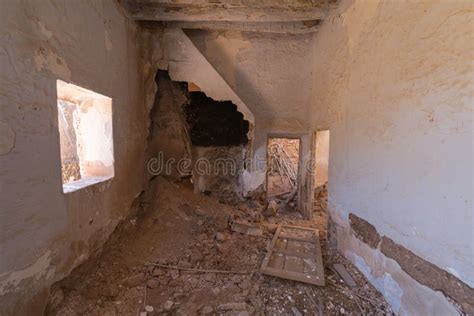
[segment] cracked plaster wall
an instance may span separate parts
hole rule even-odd
[[[187,33],[210,65],[198,56],[200,69],[215,70],[236,95],[255,117],[254,156],[264,158],[267,135],[297,135],[303,137],[303,160],[308,160],[309,132],[321,128],[331,128],[329,191],[331,212],[343,228],[349,212],[361,215],[375,225],[379,231],[472,286],[474,282],[473,231],[472,138],[472,20],[473,4],[468,1],[395,2],[348,0],[342,2],[339,11],[328,18],[316,36],[194,31]],[[147,115],[155,96],[154,77],[158,68],[167,69],[170,65],[158,54],[143,53],[150,61],[144,64],[145,86],[148,110],[138,106],[138,51],[134,29],[111,1],[60,3],[27,1],[23,3],[5,2],[1,4],[0,59],[2,68],[0,132],[0,162],[2,203],[0,245],[0,275],[2,311],[28,300],[38,293],[35,302],[44,302],[44,288],[86,258],[89,250],[101,244],[121,217],[125,215],[135,194],[141,190],[141,178],[136,176],[136,162],[143,160]],[[61,191],[61,181],[55,91],[55,79],[72,82],[113,98],[114,126],[121,125],[120,129],[114,128],[115,179],[64,197]],[[395,295],[387,298],[397,309],[411,310],[415,304],[398,299],[400,291],[414,290],[411,284],[397,280],[393,269],[381,264],[389,287]],[[339,246],[363,270],[374,256],[351,242]],[[162,51],[162,34],[144,34],[158,53]],[[265,178],[251,175],[247,181],[256,187]],[[186,64],[186,60],[173,60],[171,72]]]
[[[0,315],[40,315],[48,294],[49,285],[68,274],[73,268],[82,262],[105,241],[120,219],[126,216],[134,198],[142,189],[142,174],[147,133],[148,111],[143,107],[140,97],[139,50],[135,23],[128,20],[114,1],[1,1],[0,9],[0,171]],[[69,194],[62,193],[60,150],[58,127],[56,79],[76,84],[112,98],[115,165],[115,178]]]
[[[313,99],[311,107],[311,129],[331,129],[329,175],[329,205],[331,214],[344,226],[350,212],[364,218],[375,226],[379,232],[450,273],[472,287],[474,282],[473,150],[473,99],[474,93],[472,61],[474,48],[473,23],[473,3],[469,1],[430,1],[402,2],[348,0],[342,2],[339,10],[326,20],[314,40]],[[381,254],[370,254],[350,241],[343,241],[339,248],[356,264],[378,269],[377,276],[371,271],[373,284],[377,284],[381,274],[385,273],[392,278],[392,289],[400,288],[401,293],[394,296],[385,292],[387,298],[398,311],[404,311],[408,314],[428,314],[446,300],[436,292],[427,292],[398,277],[401,271]],[[424,304],[407,298],[417,292]],[[340,240],[347,239],[339,233]]]
[[[254,163],[243,174],[244,194],[258,188],[265,180],[265,167],[267,136],[289,136],[302,138],[302,163],[306,163],[309,158],[308,111],[311,100],[312,56],[311,52],[312,44],[312,34],[277,34],[234,31],[221,31],[187,30],[186,33],[205,58],[209,61],[219,74],[236,93],[254,114],[255,120],[254,137],[252,141],[252,156]],[[300,206],[304,208],[303,198],[305,194],[300,192]],[[305,183],[305,175],[302,171],[300,185]]]

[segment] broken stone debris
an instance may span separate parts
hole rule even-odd
[[[163,306],[165,310],[170,310],[172,307],[173,306],[173,302],[169,300],[165,302]]]
[[[216,235],[216,237],[215,237],[217,241],[222,241],[226,240],[227,236],[223,233],[221,232],[217,232]]]
[[[212,306],[208,305],[207,305],[203,307],[200,311],[201,314],[206,315],[211,314],[214,310]]]
[[[149,313],[153,312],[154,310],[154,308],[152,306],[148,305],[146,306],[145,307],[145,311]]]
[[[156,288],[160,286],[160,282],[158,280],[154,279],[149,279],[151,280],[148,280],[146,284],[148,288]]]
[[[275,200],[271,200],[273,201],[270,201],[264,213],[262,214],[266,217],[276,216],[278,211],[279,206],[278,204]]]
[[[185,214],[194,221],[201,219],[204,225],[191,227],[187,230],[192,238],[185,241],[177,241],[175,229],[170,229],[167,235],[162,234],[167,225],[158,225],[173,218],[175,205],[165,205],[160,214],[164,217],[158,221],[154,220],[155,213],[151,213],[151,225],[145,228],[140,224],[144,219],[139,219],[120,243],[113,244],[105,250],[100,265],[96,265],[93,275],[78,275],[80,289],[67,292],[60,308],[62,312],[68,309],[85,315],[96,314],[104,315],[118,312],[129,315],[137,313],[137,307],[143,309],[144,295],[146,291],[146,304],[155,308],[152,313],[142,312],[149,316],[166,313],[175,315],[216,314],[232,315],[277,314],[291,315],[297,313],[293,307],[303,314],[316,310],[338,312],[344,307],[345,313],[370,314],[375,310],[374,304],[381,311],[388,311],[387,305],[380,296],[353,267],[349,272],[359,285],[351,290],[331,271],[327,271],[328,285],[309,294],[305,291],[309,285],[263,275],[258,271],[266,252],[267,244],[274,232],[276,225],[272,223],[254,224],[250,215],[239,210],[219,204],[215,206],[216,213],[209,213],[212,204],[207,197],[200,197],[199,207],[193,202],[183,199],[183,192],[175,188],[161,183],[161,189],[167,197],[176,196],[177,204],[188,203],[195,211]],[[132,257],[124,257],[134,245],[143,244],[145,250],[153,246],[160,250],[158,258],[148,251],[134,252]],[[329,266],[346,261],[335,252],[327,253],[323,246],[325,263]],[[179,270],[169,266],[203,270],[245,271],[251,273],[241,274],[228,274]],[[136,266],[136,261],[151,262],[168,266],[167,268],[151,265]],[[278,221],[295,223],[294,217],[281,215]],[[232,210],[234,219],[228,227],[228,214],[223,214],[223,210]],[[244,222],[242,233],[233,230],[240,221]],[[186,225],[188,221],[179,217],[176,225]],[[160,245],[151,236],[160,233]],[[260,229],[263,234],[252,235],[254,228]],[[173,244],[169,252],[161,245]],[[112,261],[104,260],[112,254]],[[362,307],[361,313],[354,301]],[[119,272],[112,269],[120,266]],[[217,221],[216,216],[225,219]],[[360,299],[357,295],[371,300]],[[114,296],[105,296],[111,292]],[[162,214],[169,209],[169,214]]]

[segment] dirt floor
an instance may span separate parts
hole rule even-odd
[[[136,217],[128,220],[116,230],[100,255],[92,259],[74,271],[71,276],[54,287],[48,314],[59,315],[237,315],[377,315],[393,314],[381,296],[354,267],[337,252],[326,247],[325,230],[324,193],[319,192],[321,208],[317,211],[314,222],[302,220],[298,212],[286,211],[268,219],[259,214],[263,208],[258,201],[250,201],[237,207],[228,206],[217,202],[210,197],[194,194],[191,185],[186,182],[174,182],[158,177],[152,182],[151,187],[142,197],[140,205],[142,209]],[[229,223],[238,220],[263,220],[267,223],[288,223],[319,228],[326,276],[326,286],[320,287],[260,274],[259,269],[273,235],[272,225],[266,225],[262,236],[251,236],[231,231]],[[351,289],[332,270],[333,263],[342,263],[358,284]],[[153,264],[203,270],[217,270],[220,272],[199,272],[160,267]]]

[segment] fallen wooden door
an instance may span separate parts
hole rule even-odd
[[[285,225],[280,224],[276,231],[267,254],[262,263],[261,272],[265,274],[287,279],[308,283],[321,286],[325,285],[323,264],[318,230],[313,228]]]

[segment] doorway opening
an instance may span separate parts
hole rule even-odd
[[[267,145],[267,198],[269,203],[276,212],[294,212],[297,208],[297,199],[298,191],[300,155],[300,139],[296,138],[269,138]]]
[[[314,176],[314,196],[313,211],[314,219],[318,222],[318,226],[327,229],[328,199],[328,190],[329,158],[330,130],[322,130],[316,132],[314,138],[314,157],[315,164],[313,178]]]

